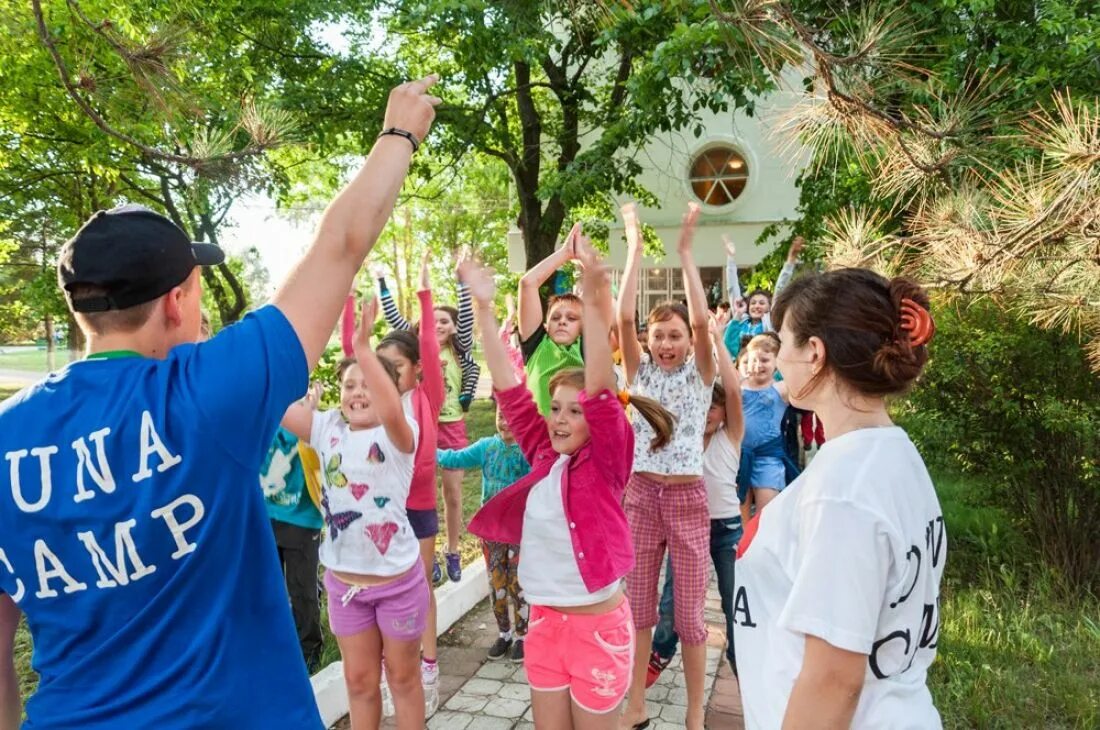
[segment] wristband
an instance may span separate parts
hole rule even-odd
[[[412,146],[414,154],[418,150],[420,143],[414,134],[406,130],[395,127],[391,127],[382,131],[378,136],[379,139],[389,135],[402,137],[408,140]]]

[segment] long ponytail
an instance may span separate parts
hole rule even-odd
[[[625,405],[633,406],[638,413],[646,420],[656,433],[650,442],[650,450],[655,451],[664,447],[671,441],[676,422],[675,416],[657,401],[650,398],[631,394],[625,390],[619,392],[619,399]]]

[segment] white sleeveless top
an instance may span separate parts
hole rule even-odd
[[[649,355],[643,355],[630,392],[656,400],[677,418],[671,442],[657,451],[650,451],[650,443],[655,434],[653,429],[644,418],[636,414],[631,420],[635,436],[633,471],[669,475],[703,475],[703,441],[707,411],[710,406],[713,384],[705,384],[692,357],[678,368],[667,372],[652,362]]]

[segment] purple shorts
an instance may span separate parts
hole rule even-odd
[[[328,596],[328,609],[330,628],[336,636],[351,636],[377,625],[382,634],[397,640],[419,640],[425,629],[429,600],[428,585],[420,561],[404,575],[391,582],[376,586],[350,586],[326,569],[324,582]]]
[[[439,532],[439,519],[436,509],[406,509],[407,517],[415,537],[419,540],[430,538],[434,538]]]

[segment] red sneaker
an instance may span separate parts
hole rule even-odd
[[[648,690],[653,684],[655,684],[663,670],[670,664],[671,658],[664,658],[654,651],[651,655],[648,666],[645,686]]]

